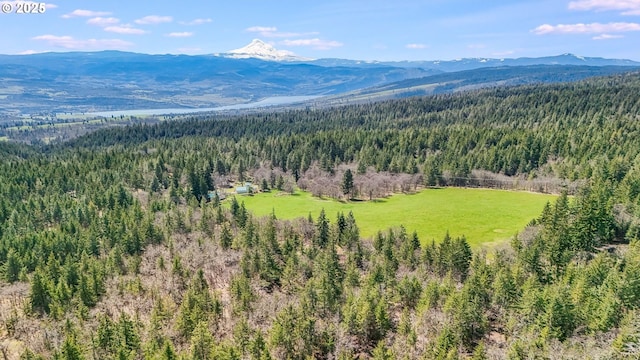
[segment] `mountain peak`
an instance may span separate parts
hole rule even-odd
[[[585,61],[585,58],[582,56],[571,53],[565,53],[560,56],[564,57],[573,58],[580,60]]]
[[[249,45],[246,46],[261,46],[273,48],[271,45],[266,43],[260,39],[253,39]]]
[[[259,39],[253,39],[249,44],[243,47],[238,49],[230,50],[229,53],[240,53],[238,54],[247,53],[268,53],[279,52],[273,46]]]
[[[226,57],[237,58],[254,58],[271,61],[307,61],[312,59],[297,56],[292,52],[284,50],[278,50],[271,45],[259,39],[254,39],[247,45],[241,48],[231,50],[226,53],[221,55]]]

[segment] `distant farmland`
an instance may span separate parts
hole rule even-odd
[[[546,202],[553,202],[557,196],[551,195],[497,190],[454,188],[440,188],[438,189],[427,189],[411,195],[399,194],[382,200],[345,202],[328,199],[319,199],[306,192],[299,191],[292,195],[275,192],[238,197],[238,201],[245,203],[246,208],[258,216],[267,215],[275,211],[276,216],[281,219],[291,219],[311,215],[315,220],[323,207],[331,222],[335,222],[337,212],[353,212],[359,226],[361,237],[371,237],[381,230],[404,225],[409,233],[416,231],[423,243],[433,240],[440,241],[448,230],[452,237],[464,235],[472,246],[493,242],[500,242],[508,239],[521,230],[534,218],[539,216]]]

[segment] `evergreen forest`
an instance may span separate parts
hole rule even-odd
[[[102,129],[63,143],[36,145],[0,141],[0,354],[6,359],[489,359],[635,359],[640,357],[640,73],[626,73],[565,84],[546,84],[505,87],[353,105],[237,115],[202,115],[183,120]],[[219,196],[224,189],[250,181],[261,191],[289,193],[301,189],[343,201],[371,201],[397,193],[444,186],[504,188],[553,193],[560,195],[511,240],[489,251],[471,247],[465,237],[420,238],[399,224],[370,238],[361,238],[357,219],[350,213],[301,214],[295,221],[256,216],[246,209],[241,196]]]

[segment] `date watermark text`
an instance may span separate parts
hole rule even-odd
[[[14,2],[2,2],[0,6],[0,10],[5,14],[9,14],[13,13],[18,14],[42,14],[46,12],[46,3],[42,2],[24,2],[16,1]]]

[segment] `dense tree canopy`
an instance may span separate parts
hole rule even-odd
[[[98,131],[70,142],[42,148],[0,142],[0,333],[19,341],[23,358],[100,359],[257,359],[280,358],[457,358],[612,357],[637,357],[640,296],[640,162],[639,151],[640,77],[636,74],[595,79],[573,84],[517,87],[332,108],[197,119]],[[470,248],[465,238],[421,239],[402,228],[383,229],[372,239],[361,239],[354,214],[328,214],[291,221],[253,217],[239,198],[221,199],[216,191],[236,181],[253,181],[264,189],[288,189],[325,174],[339,174],[337,195],[355,196],[359,177],[373,171],[419,176],[424,186],[472,184],[477,170],[528,180],[544,177],[582,184],[570,194],[565,192],[508,245],[488,254]]]

